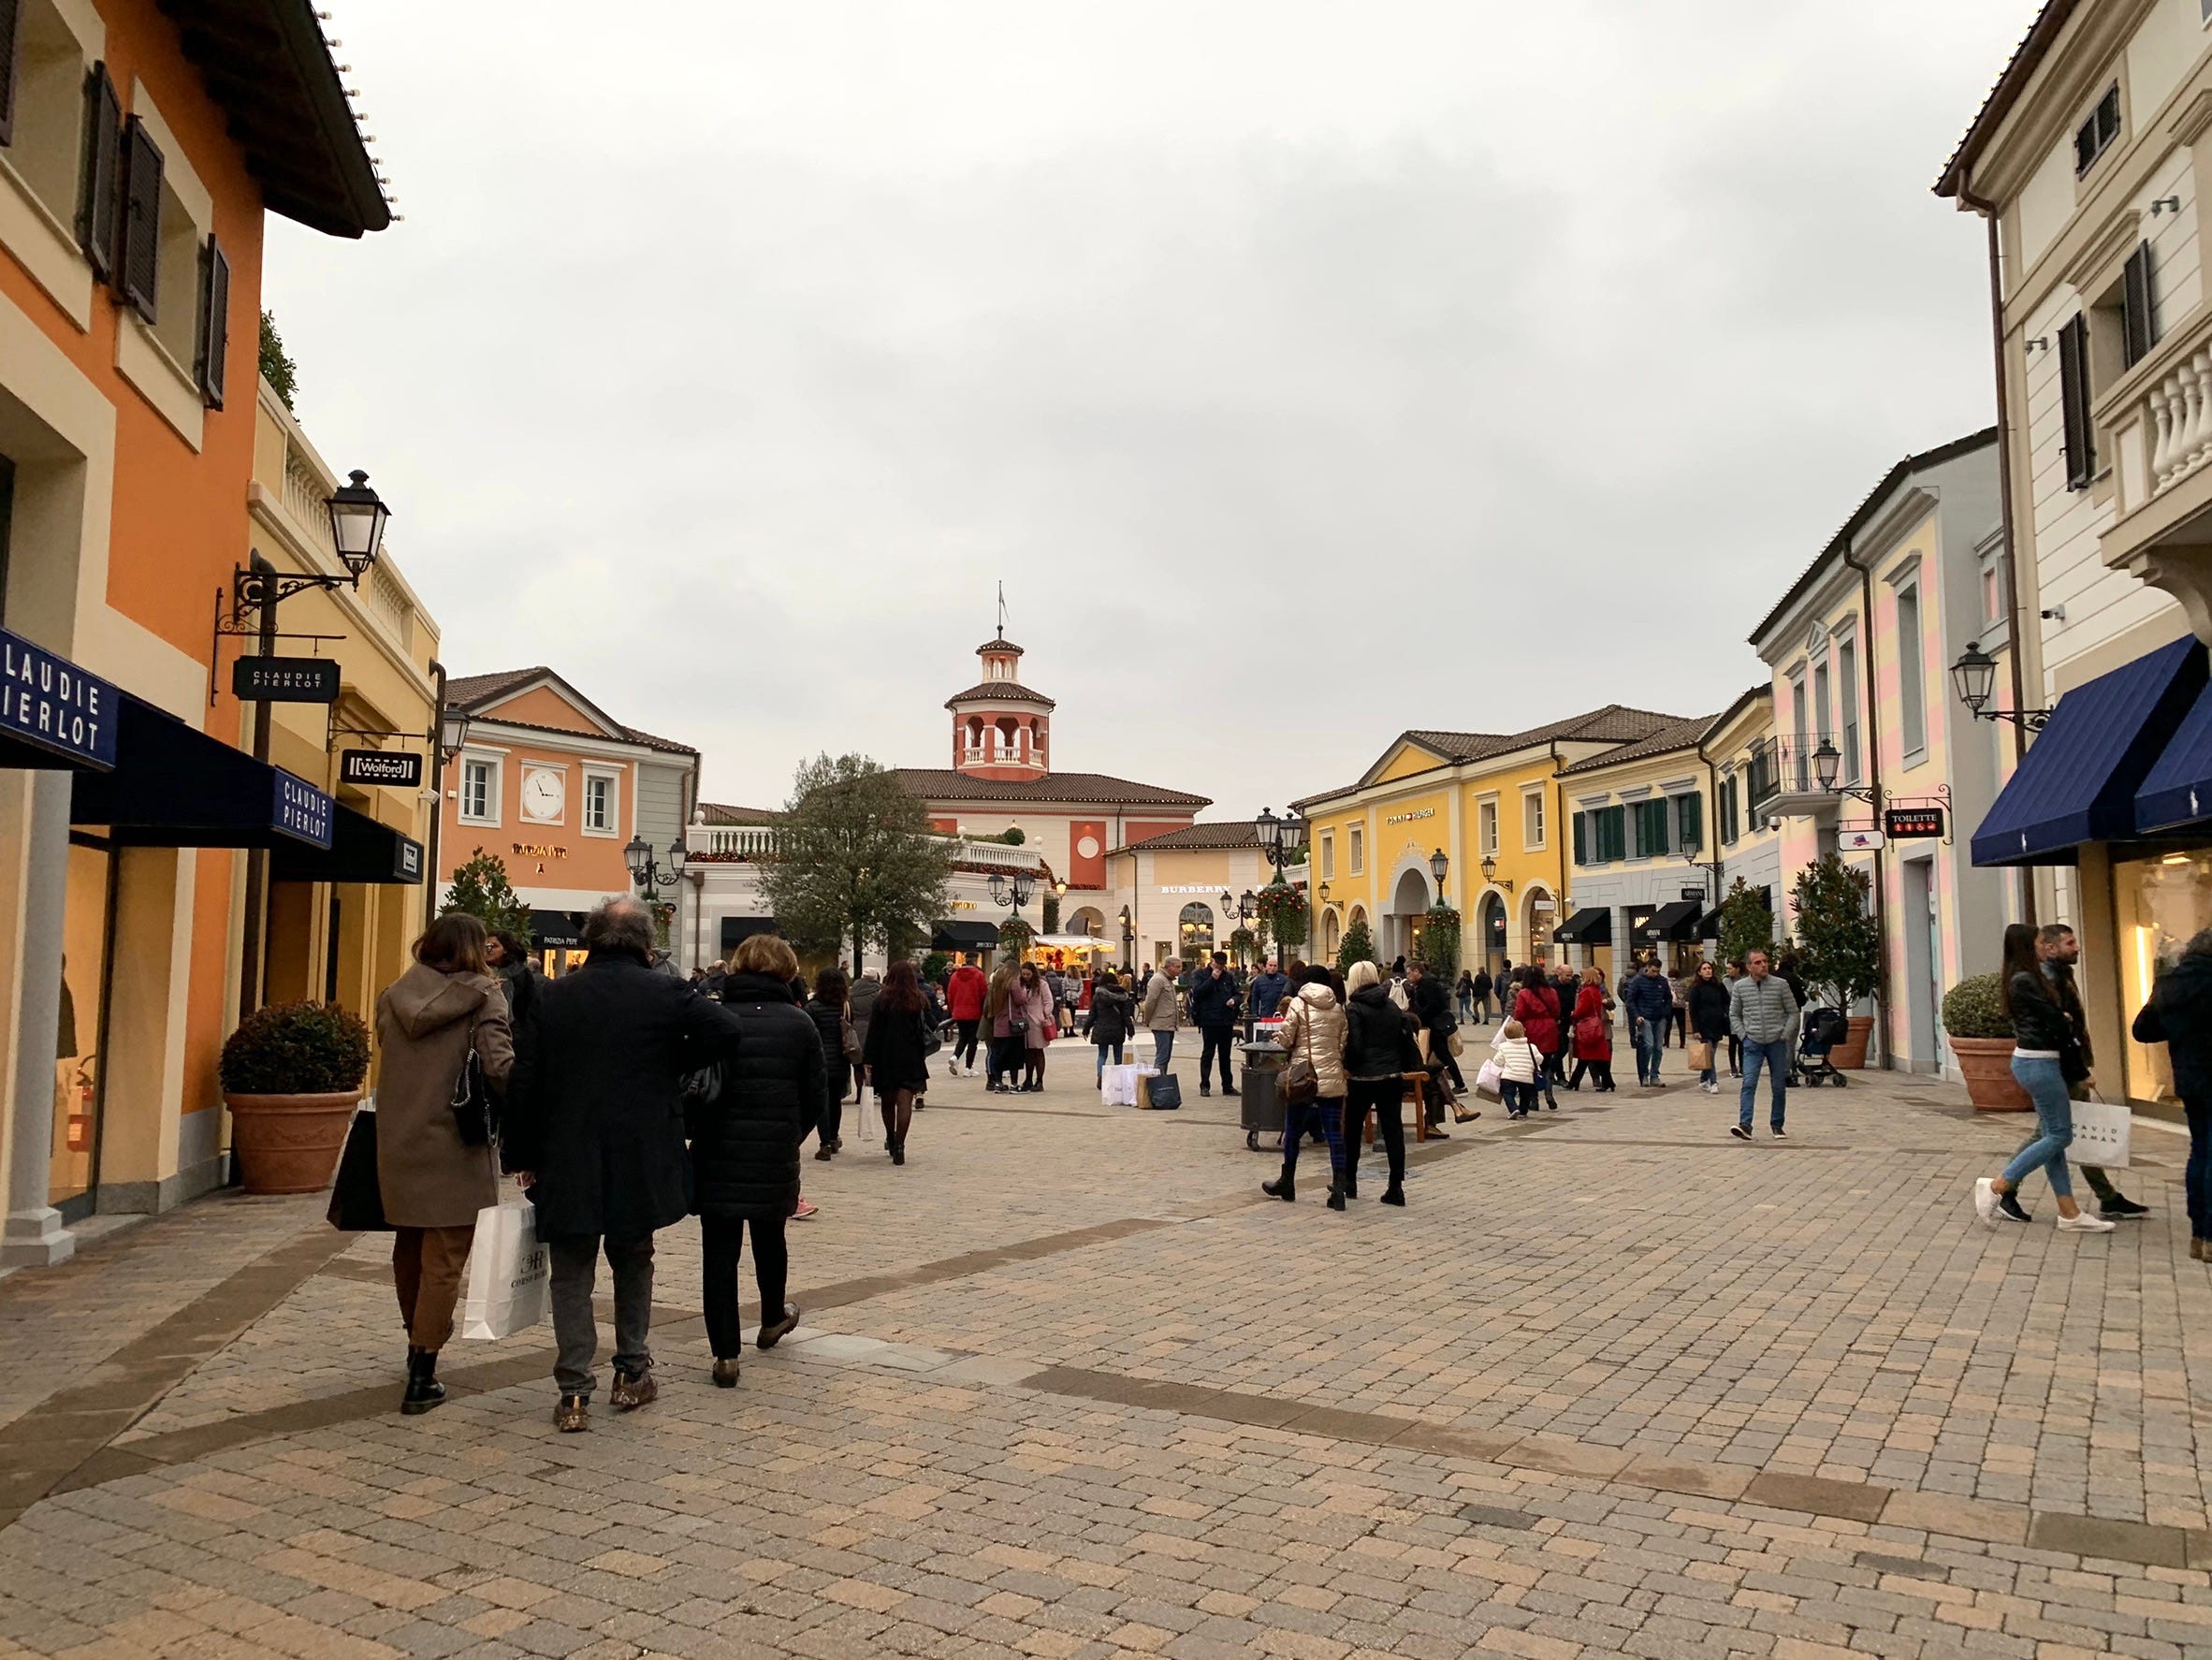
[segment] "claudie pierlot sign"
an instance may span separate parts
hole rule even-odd
[[[277,831],[319,848],[327,849],[332,840],[333,797],[280,767],[274,773],[274,794],[271,825]]]
[[[103,770],[113,767],[116,757],[119,693],[114,686],[8,631],[0,628],[0,732],[71,761]]]

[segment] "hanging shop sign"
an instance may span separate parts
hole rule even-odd
[[[1890,838],[1942,838],[1946,833],[1944,809],[1939,806],[1888,808],[1884,812],[1884,831]]]
[[[334,801],[330,795],[279,767],[273,770],[273,794],[271,827],[278,832],[326,850],[331,845]]]
[[[1838,834],[1838,848],[1840,852],[1848,852],[1876,851],[1885,846],[1886,840],[1884,831],[1870,827],[1841,828]]]
[[[5,629],[0,629],[0,733],[54,755],[104,771],[115,765],[118,691],[111,684],[84,672],[72,663]]]
[[[423,756],[414,751],[351,749],[341,751],[341,783],[372,787],[419,788],[423,780]]]
[[[1683,886],[1679,891],[1680,899],[1683,902],[1702,902],[1706,896],[1706,890],[1701,886]]]
[[[242,656],[234,663],[232,693],[241,701],[265,702],[335,703],[340,693],[341,666],[335,659]]]

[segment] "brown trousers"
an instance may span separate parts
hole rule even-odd
[[[411,1347],[436,1352],[452,1336],[455,1310],[474,1230],[472,1226],[396,1229],[392,1260],[395,1288]]]

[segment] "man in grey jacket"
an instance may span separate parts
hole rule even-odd
[[[1799,1017],[1798,1002],[1782,978],[1772,972],[1768,952],[1754,948],[1747,956],[1748,974],[1730,984],[1730,1025],[1744,1049],[1743,1079],[1739,1101],[1739,1121],[1730,1133],[1742,1141],[1752,1139],[1752,1123],[1760,1070],[1765,1066],[1769,1078],[1771,1132],[1776,1139],[1786,1139],[1784,1126],[1787,1080]]]

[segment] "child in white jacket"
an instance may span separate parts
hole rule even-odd
[[[1521,1022],[1508,1018],[1492,1044],[1492,1056],[1500,1070],[1502,1101],[1510,1119],[1525,1118],[1533,1108],[1536,1082],[1543,1061],[1527,1039]]]

